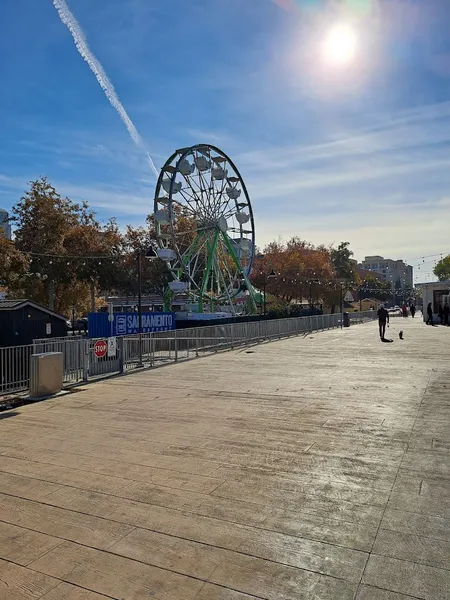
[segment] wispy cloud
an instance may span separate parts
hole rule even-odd
[[[376,252],[390,253],[394,256],[409,256],[450,250],[447,225],[450,206],[450,133],[450,104],[443,103],[401,112],[394,118],[378,116],[371,127],[349,129],[338,138],[316,144],[272,146],[263,150],[246,152],[234,157],[246,180],[255,212],[258,243],[264,244],[280,234],[286,237],[300,235],[317,243],[329,243],[348,238],[359,257]]]

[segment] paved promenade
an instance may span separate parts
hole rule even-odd
[[[91,384],[69,395],[0,414],[0,600],[258,600],[450,600],[450,328],[425,326],[420,319],[392,320],[393,326],[406,332],[402,342],[391,327],[394,344],[380,343],[375,322],[286,340]]]

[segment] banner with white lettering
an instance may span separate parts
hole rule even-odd
[[[134,335],[139,333],[139,316],[137,312],[129,313],[113,313],[113,320],[108,319],[108,313],[90,313],[88,320],[88,327],[89,337],[95,338]],[[142,314],[142,333],[146,333],[171,330],[175,329],[175,314],[166,312],[146,312]]]

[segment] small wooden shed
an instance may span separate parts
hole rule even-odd
[[[34,339],[44,338],[61,337],[67,335],[67,325],[66,318],[47,308],[29,300],[23,299],[11,300],[5,299],[0,301],[0,347],[24,345],[31,344]]]

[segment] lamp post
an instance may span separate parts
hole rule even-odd
[[[144,367],[143,360],[142,337],[142,258],[143,254],[148,259],[157,258],[157,254],[152,246],[151,246],[145,251],[145,255],[142,248],[138,249],[136,254],[137,264],[138,294],[138,311],[139,345],[139,356],[138,363],[136,368],[140,368]]]
[[[268,275],[267,275],[265,271],[263,273],[263,292],[264,296],[263,301],[263,312],[264,318],[266,315],[266,283],[268,278],[272,278],[277,276],[274,270],[272,269]]]

